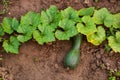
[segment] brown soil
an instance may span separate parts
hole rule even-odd
[[[97,46],[97,47],[90,44],[85,41],[83,43],[81,47],[81,61],[77,68],[74,70],[65,69],[63,65],[63,59],[65,55],[70,49],[72,46],[72,41],[58,41],[51,43],[43,45],[42,46],[37,44],[36,42],[31,40],[21,45],[19,55],[5,54],[2,55],[4,60],[1,62],[0,67],[1,65],[0,72],[0,76],[2,77],[6,80],[108,80],[109,72],[109,70],[120,70],[120,54],[116,54],[112,51],[108,54],[105,52],[104,45]],[[109,9],[112,13],[115,13],[120,12],[120,1],[114,0],[101,0],[97,3],[93,2],[93,0],[85,0],[87,1],[81,0],[10,0],[9,3],[9,12],[3,15],[0,15],[0,21],[5,17],[16,17],[19,19],[21,15],[25,14],[27,12],[32,10],[33,11],[39,12],[44,9],[46,9],[51,5],[56,5],[59,9],[63,9],[67,7],[67,6],[71,6],[76,9],[79,9],[84,7],[95,6],[96,8],[105,7]],[[2,4],[0,1],[0,9],[2,9]],[[4,78],[5,74],[8,78]],[[118,80],[120,80],[119,77]]]

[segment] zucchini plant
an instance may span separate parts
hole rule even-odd
[[[108,41],[108,45],[112,50],[116,52],[120,52],[120,13],[113,14],[106,8],[96,9],[93,7],[85,8],[79,9],[81,10],[76,10],[71,7],[69,7],[63,10],[58,10],[58,8],[57,7],[52,5],[51,7],[46,10],[42,11],[39,13],[37,13],[33,11],[31,11],[26,14],[22,16],[21,16],[20,20],[18,20],[15,18],[11,18],[5,17],[1,23],[0,26],[0,41],[3,45],[2,46],[7,53],[18,54],[19,52],[19,48],[21,44],[26,42],[31,39],[34,39],[38,44],[42,45],[46,43],[56,41],[56,39],[61,40],[70,40],[70,38],[74,37],[76,38],[73,43],[73,47],[70,51],[66,56],[64,60],[65,66],[69,66],[72,69],[74,69],[77,65],[79,61],[80,55],[79,46],[80,48],[81,42],[81,38],[83,34],[87,39],[87,41],[91,43],[96,46],[100,45],[103,41],[107,40]],[[7,37],[4,36],[8,35],[7,36]]]

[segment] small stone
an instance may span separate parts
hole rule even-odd
[[[58,64],[55,64],[55,68],[58,68],[59,67]]]
[[[96,62],[97,66],[100,66],[100,61],[97,60]]]
[[[11,15],[10,11],[8,14]]]
[[[100,54],[96,54],[96,58],[100,59],[101,57],[101,55]]]
[[[84,2],[85,4],[89,4],[90,1],[89,0],[85,0]]]
[[[110,64],[108,63],[106,63],[106,66],[110,66]]]

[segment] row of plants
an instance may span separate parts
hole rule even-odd
[[[111,14],[106,8],[96,9],[94,7],[84,8],[77,11],[78,10],[75,10],[71,7],[69,7],[63,10],[58,10],[56,6],[51,6],[50,8],[45,11],[40,12],[42,13],[38,13],[31,11],[29,12],[23,16],[21,16],[21,18],[19,21],[15,18],[11,18],[5,17],[0,25],[0,42],[4,43],[3,44],[3,48],[4,48],[6,52],[15,53],[16,53],[17,55],[20,44],[25,42],[33,38],[34,39],[41,45],[42,45],[45,43],[51,42],[57,40],[55,39],[62,40],[68,40],[72,37],[80,33],[86,36],[88,42],[89,42],[96,46],[101,44],[104,40],[108,40],[108,45],[116,52],[120,52],[120,13],[115,14]],[[8,35],[10,36],[6,38],[5,36]]]
[[[22,16],[21,16],[20,20],[18,20],[15,18],[11,18],[5,17],[0,25],[0,41],[2,44],[2,46],[7,53],[18,54],[19,52],[19,48],[21,44],[26,42],[31,39],[33,39],[41,45],[51,42],[56,41],[56,39],[61,40],[70,40],[70,38],[75,36],[75,38],[73,46],[72,51],[69,52],[69,55],[68,54],[67,56],[67,60],[65,57],[65,65],[66,63],[67,65],[71,59],[74,62],[75,60],[75,64],[71,64],[71,63],[68,65],[72,65],[71,69],[72,68],[74,68],[74,66],[78,64],[79,60],[79,58],[77,58],[78,54],[75,54],[76,52],[79,53],[79,51],[78,51],[81,44],[82,39],[82,35],[83,35],[88,39],[86,40],[96,46],[100,45],[103,41],[107,40],[108,42],[108,46],[113,50],[116,52],[120,52],[120,13],[113,14],[105,8],[97,9],[93,8],[95,7],[83,8],[79,10],[76,10],[71,7],[69,7],[63,10],[57,10],[59,9],[55,6],[49,6],[51,7],[46,10],[41,11],[41,13],[38,13],[31,11],[26,14]],[[75,55],[73,60],[73,56],[69,56],[74,54]]]

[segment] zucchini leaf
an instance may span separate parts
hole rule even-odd
[[[94,7],[91,7],[87,8],[83,8],[78,11],[78,15],[81,16],[91,16],[94,12]]]
[[[51,30],[54,31],[56,30],[54,29],[56,29],[61,18],[61,15],[59,11],[56,6],[51,6],[50,8],[45,11],[42,11],[41,14],[41,24],[44,26],[51,26]]]
[[[19,21],[15,18],[13,18],[12,21],[12,29],[16,31],[17,31],[19,25]]]
[[[23,16],[21,17],[20,24],[23,25],[27,25],[31,26],[36,27],[40,24],[40,14],[39,14],[35,12],[29,11],[31,12],[29,12]]]
[[[35,30],[33,33],[33,37],[38,43],[42,45],[42,44],[50,42],[55,41],[54,33],[51,31],[51,26],[47,26],[39,25],[38,28],[38,30]]]
[[[100,45],[106,38],[106,34],[104,28],[101,26],[100,25],[97,29],[97,32],[93,33],[94,34],[87,35],[87,39],[89,43],[90,42],[95,45]]]
[[[5,17],[3,20],[2,25],[2,27],[4,31],[5,32],[9,34],[12,34],[15,29],[16,31],[19,25],[19,23],[17,19],[15,18],[12,19],[10,18]]]
[[[72,37],[76,35],[77,33],[78,35],[78,32],[75,26],[75,22],[71,20],[67,19],[64,19],[59,22],[59,26],[61,29],[62,30],[57,30],[55,33],[55,37],[59,40],[69,40],[71,36]]]
[[[79,18],[79,17],[76,10],[75,10],[71,7],[69,7],[63,10],[61,10],[62,19],[69,19],[76,22],[81,22],[81,18]]]
[[[32,37],[33,31],[37,28],[40,23],[40,14],[38,14],[34,12],[28,12],[27,14],[21,17],[21,21],[19,22],[21,22],[19,26],[18,27],[17,32],[20,33],[21,33],[21,34],[17,36],[17,38],[21,43],[22,41],[22,43],[27,41],[31,39]]]
[[[4,40],[3,45],[2,45],[4,49],[7,53],[9,52],[14,54],[18,54],[18,50],[19,50],[20,43],[17,39],[16,37],[12,36],[11,35],[10,40]]]
[[[77,28],[78,32],[83,33],[81,34],[87,35],[91,34],[97,31],[96,26],[93,20],[90,16],[86,16],[82,17],[82,19],[83,23],[79,23],[77,24]]]
[[[110,12],[106,9],[108,8],[102,8],[98,10],[95,10],[94,14],[93,15],[93,19],[96,24],[103,24],[107,27],[111,27],[113,23],[113,17],[111,13],[110,15]]]
[[[114,36],[109,36],[108,39],[108,45],[116,52],[120,52],[120,31],[116,32],[116,35]]]
[[[18,35],[17,38],[21,43],[22,41],[22,43],[27,41],[31,39],[32,37],[33,32],[36,28],[32,26],[26,25],[20,25],[17,30],[18,33],[22,33]]]
[[[120,30],[120,13],[113,15],[113,27],[115,28],[119,28]]]
[[[59,11],[56,6],[51,6],[50,8],[45,11],[42,11],[41,14],[41,22],[37,28],[39,28],[33,32],[33,37],[38,43],[42,45],[42,44],[50,42],[55,41],[54,32],[57,27],[59,22],[61,18],[61,15]]]
[[[13,32],[12,25],[11,27],[12,23],[12,19],[10,18],[5,17],[3,20],[2,25],[2,26],[4,30],[4,32],[9,33],[7,34],[12,34]]]

